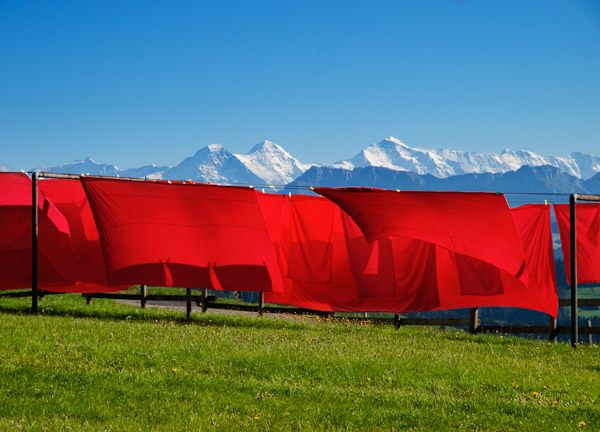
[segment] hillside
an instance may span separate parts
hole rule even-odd
[[[0,300],[2,339],[0,343],[0,429],[4,431],[39,430],[134,430],[153,431],[176,430],[415,430],[562,431],[600,428],[600,413],[597,408],[600,359],[597,346],[582,346],[577,352],[565,344],[523,340],[502,335],[468,335],[452,329],[406,328],[299,318],[288,320],[195,313],[188,323],[180,313],[144,309],[96,300],[89,306],[77,295],[46,296],[41,315],[28,315],[28,299]]]

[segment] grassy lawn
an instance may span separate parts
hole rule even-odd
[[[307,318],[280,320],[268,317],[195,314],[186,322],[184,313],[122,305],[110,300],[94,300],[90,306],[79,295],[60,295],[43,298],[40,315],[29,315],[30,299],[0,299],[0,431],[42,430],[75,431],[333,430],[443,430],[530,431],[600,430],[600,348],[586,345],[574,351],[567,345],[525,340],[499,335],[469,335],[459,331],[372,325]]]

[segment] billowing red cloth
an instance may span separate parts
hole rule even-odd
[[[0,289],[31,288],[32,274],[32,213],[31,209],[32,201],[32,181],[25,173],[0,173]],[[38,249],[38,280],[40,286],[46,286],[58,283],[63,283],[64,279],[54,267],[51,261],[52,256],[59,250],[70,250],[71,246],[68,223],[64,216],[42,192],[38,190]]]
[[[596,203],[576,203],[576,210],[577,259],[577,283],[596,283],[600,282],[600,205]],[[564,259],[565,271],[568,285],[571,283],[570,240],[570,204],[554,204],[554,210],[558,225],[562,250]]]
[[[65,280],[72,282],[61,286],[45,287],[46,290],[60,292],[77,292],[81,293],[115,291],[126,289],[128,285],[120,286],[109,286],[106,277],[106,271],[97,229],[86,195],[79,180],[53,179],[45,179],[38,182],[39,189],[45,194],[67,219],[71,236],[72,249],[55,250],[50,258],[54,266],[61,274]]]
[[[436,280],[434,248],[425,242],[404,239],[405,249],[397,252],[399,261],[404,261],[402,266],[395,266],[392,250],[393,240],[388,238],[368,243],[355,223],[332,202],[322,197],[295,195],[288,197],[259,193],[258,197],[264,212],[267,226],[276,228],[271,230],[274,241],[279,245],[279,264],[284,283],[283,289],[264,294],[266,302],[287,304],[305,308],[332,311],[399,311],[430,310],[439,305]],[[293,256],[302,256],[308,261],[327,262],[320,267],[324,274],[331,275],[330,280],[317,281],[308,274],[303,278],[290,274],[293,247],[300,249]],[[303,232],[311,232],[314,236],[309,243],[297,242]],[[292,217],[302,217],[303,225],[292,223]],[[331,257],[323,260],[323,250],[330,251]],[[404,265],[406,260],[415,260],[416,264],[412,266]],[[329,218],[332,213],[333,217],[332,227]],[[322,223],[332,231],[325,230]]]
[[[522,244],[529,277],[528,287],[524,289],[521,283],[513,277],[501,271],[494,278],[486,272],[490,277],[485,282],[482,278],[481,282],[495,286],[499,286],[502,292],[492,295],[480,294],[482,295],[460,295],[461,290],[464,294],[464,285],[459,274],[461,270],[454,267],[457,255],[442,248],[438,248],[438,278],[444,281],[445,290],[440,291],[440,302],[442,306],[436,309],[449,309],[479,307],[514,307],[535,310],[556,317],[558,310],[558,297],[557,292],[551,229],[550,205],[525,205],[511,210]]]
[[[337,250],[333,250],[335,212],[339,211],[330,201],[319,197],[296,195],[291,197],[273,194],[256,193],[258,198],[273,242],[278,252],[278,259],[283,285],[278,288],[264,294],[266,302],[292,305],[311,309],[332,310],[328,302],[335,287],[337,292],[333,296],[343,296],[343,290],[355,290],[352,285],[337,285],[336,280],[332,280]],[[325,227],[321,227],[320,211],[324,212]],[[302,241],[309,233],[311,237],[309,242]],[[314,276],[310,273],[312,268],[320,273]],[[291,256],[301,261],[298,263],[292,263]]]
[[[395,276],[392,249],[392,242],[390,238],[385,238],[368,243],[362,232],[350,217],[344,212],[340,212],[342,232],[347,250],[349,267],[356,285],[358,297],[386,297],[393,296],[395,291],[394,280]]]
[[[314,200],[307,196],[295,195],[291,201],[290,209],[291,229],[291,245],[287,278],[316,283],[327,283],[331,281],[332,275],[332,267],[333,227],[335,208],[325,199]]]
[[[329,214],[332,210],[324,211],[324,198],[295,196],[289,197],[259,193],[258,197],[275,242],[279,245],[279,261],[284,283],[284,290],[265,293],[265,301],[328,311],[353,311],[412,312],[486,306],[510,306],[537,310],[556,316],[558,306],[553,263],[549,210],[548,206],[526,206],[513,210],[515,228],[521,237],[531,281],[528,287],[514,275],[478,259],[455,253],[444,247],[418,239],[399,236],[385,237],[370,243],[365,239],[357,225],[343,212],[331,203],[334,214],[333,235],[322,234],[321,242],[325,243],[331,238],[331,280],[319,282],[289,278],[289,267],[292,239],[298,236],[293,231],[299,228],[290,222],[292,211],[315,215],[321,212]],[[321,221],[318,217],[305,217],[302,229],[316,231],[318,227],[306,227],[307,224],[319,225]],[[303,252],[309,256],[313,248],[307,246]],[[309,210],[310,202],[315,203],[315,209]],[[295,205],[301,201],[302,207]]]
[[[114,284],[139,284],[249,291],[269,291],[281,285],[275,253],[255,191],[251,188],[102,179],[81,178],[100,234],[109,283]]]
[[[490,193],[432,192],[393,191],[364,188],[316,188],[315,192],[327,197],[341,207],[359,226],[369,241],[389,236],[401,236],[425,241],[442,247],[459,254],[486,262],[519,278],[526,284],[527,280],[522,249],[517,231],[504,195]]]

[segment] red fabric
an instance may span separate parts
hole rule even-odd
[[[295,201],[303,200],[303,210],[314,215],[316,210],[310,210],[308,203],[313,202],[323,212],[323,198],[295,196],[291,198],[268,194],[259,194],[259,199],[274,240],[280,246],[278,258],[283,278],[283,290],[265,293],[265,301],[327,311],[351,311],[412,312],[486,306],[510,306],[536,310],[556,316],[558,305],[554,272],[550,227],[549,206],[525,206],[512,211],[523,246],[531,281],[528,288],[515,276],[477,259],[454,253],[443,247],[417,239],[395,236],[368,243],[355,223],[343,212],[330,203],[334,212],[330,282],[317,282],[287,278],[294,227],[291,221],[290,209]],[[303,229],[314,229],[306,223],[320,225],[319,217],[305,217]],[[305,252],[310,253],[310,246]]]
[[[106,271],[97,229],[88,201],[80,181],[76,180],[54,179],[47,179],[38,181],[39,189],[49,198],[67,219],[71,235],[72,249],[63,249],[55,251],[51,258],[54,267],[60,272],[64,279],[72,282],[63,286],[45,287],[46,290],[61,292],[77,292],[81,293],[115,291],[126,289],[128,285],[110,287],[106,278]]]
[[[403,239],[404,250],[397,252],[398,260],[404,264],[396,267],[392,250],[393,239],[383,239],[369,244],[354,222],[330,201],[320,197],[295,195],[289,198],[268,194],[258,194],[269,227],[274,227],[279,236],[273,235],[274,241],[280,245],[279,264],[284,283],[283,290],[265,293],[265,302],[287,304],[305,308],[333,311],[364,311],[429,310],[439,305],[435,271],[429,271],[435,267],[435,251],[431,245],[420,241]],[[311,254],[315,253],[317,262],[322,262],[324,248],[301,243],[294,244],[294,239],[301,238],[299,231],[323,234],[318,244],[332,242],[325,249],[331,252],[331,258],[326,261],[332,263],[326,274],[332,274],[329,280],[316,281],[308,277],[303,279],[289,277],[289,269],[292,258],[292,248],[298,246],[308,262],[312,260]],[[333,215],[332,233],[325,230],[321,225],[324,220],[326,228],[330,225],[329,218],[319,218],[319,215]],[[302,226],[291,222],[293,210],[304,220]],[[417,265],[405,266],[406,261],[415,259]]]
[[[456,255],[442,248],[438,248],[438,278],[444,281],[444,289],[440,291],[440,302],[442,306],[436,309],[449,309],[479,307],[514,307],[535,310],[557,317],[558,301],[552,241],[550,214],[550,206],[544,205],[525,205],[511,210],[522,243],[529,276],[529,284],[525,290],[519,281],[507,273],[500,271],[495,278],[490,277],[486,283],[495,286],[500,285],[502,292],[495,295],[460,295],[464,288],[459,273],[461,269],[456,267]]]
[[[335,208],[324,198],[315,200],[310,197],[295,195],[290,200],[291,246],[287,278],[303,281],[318,283],[329,283],[332,277],[333,227]]]
[[[385,238],[368,243],[359,227],[355,223],[346,213],[340,212],[341,216],[342,230],[347,250],[349,264],[359,297],[386,297],[393,296],[395,291],[394,279],[395,275],[392,248],[392,242],[390,238]]]
[[[268,291],[282,285],[273,246],[255,192],[250,188],[101,179],[81,178],[90,203],[99,232],[107,268],[108,281],[112,284],[140,284],[250,291]]]
[[[265,302],[293,305],[311,309],[332,310],[329,301],[337,296],[344,297],[345,291],[350,291],[352,296],[356,296],[353,284],[339,285],[337,280],[332,280],[333,270],[337,268],[339,260],[339,250],[333,248],[336,213],[340,211],[328,200],[312,196],[295,195],[291,197],[272,194],[257,193],[272,239],[278,250],[278,261],[283,283],[281,287],[265,294]],[[319,211],[324,212],[326,228],[321,227]],[[313,236],[311,243],[301,241],[309,233]],[[315,278],[310,274],[311,267],[321,272]],[[302,263],[292,263],[292,257],[302,259]],[[291,220],[295,217],[295,223]]]
[[[596,283],[600,282],[600,205],[596,203],[576,203],[576,210],[577,259],[577,283]],[[567,281],[570,286],[571,280],[571,269],[570,256],[571,252],[570,235],[570,205],[566,204],[555,205],[554,210],[558,225]]]
[[[450,251],[488,263],[517,277],[526,285],[527,278],[522,247],[510,210],[503,195],[491,193],[427,192],[395,191],[361,188],[316,188],[315,192],[328,197],[350,215],[362,230],[368,240],[372,241],[389,236],[399,236],[422,240],[445,248]]]
[[[31,180],[25,173],[0,173],[0,289],[31,288],[32,240],[32,185]],[[64,279],[54,267],[50,258],[59,250],[70,250],[71,245],[67,220],[45,195],[39,190],[38,195],[39,216],[38,231],[38,281],[40,286],[46,286],[50,284],[63,283]]]

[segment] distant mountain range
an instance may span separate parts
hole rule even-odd
[[[225,184],[243,184],[261,187],[268,185],[277,190],[294,190],[299,186],[364,186],[411,190],[446,190],[551,193],[575,192],[600,193],[600,157],[574,152],[568,157],[544,157],[528,151],[517,151],[505,150],[499,154],[484,154],[443,149],[429,150],[410,147],[395,138],[391,137],[378,143],[371,144],[354,157],[330,165],[318,164],[303,164],[280,146],[267,140],[256,145],[247,154],[233,154],[219,144],[212,144],[201,149],[175,166],[148,165],[137,168],[120,169],[113,165],[97,163],[90,158],[56,166],[37,166],[39,171],[111,176],[156,178]]]
[[[500,173],[464,174],[441,178],[428,174],[420,174],[372,166],[348,170],[332,167],[312,167],[301,176],[287,185],[286,191],[292,192],[299,187],[311,186],[340,187],[357,186],[390,189],[433,191],[459,191],[502,192],[507,194],[570,193],[600,193],[600,173],[588,180],[582,180],[561,171],[557,167],[546,166],[524,166],[515,171]]]

